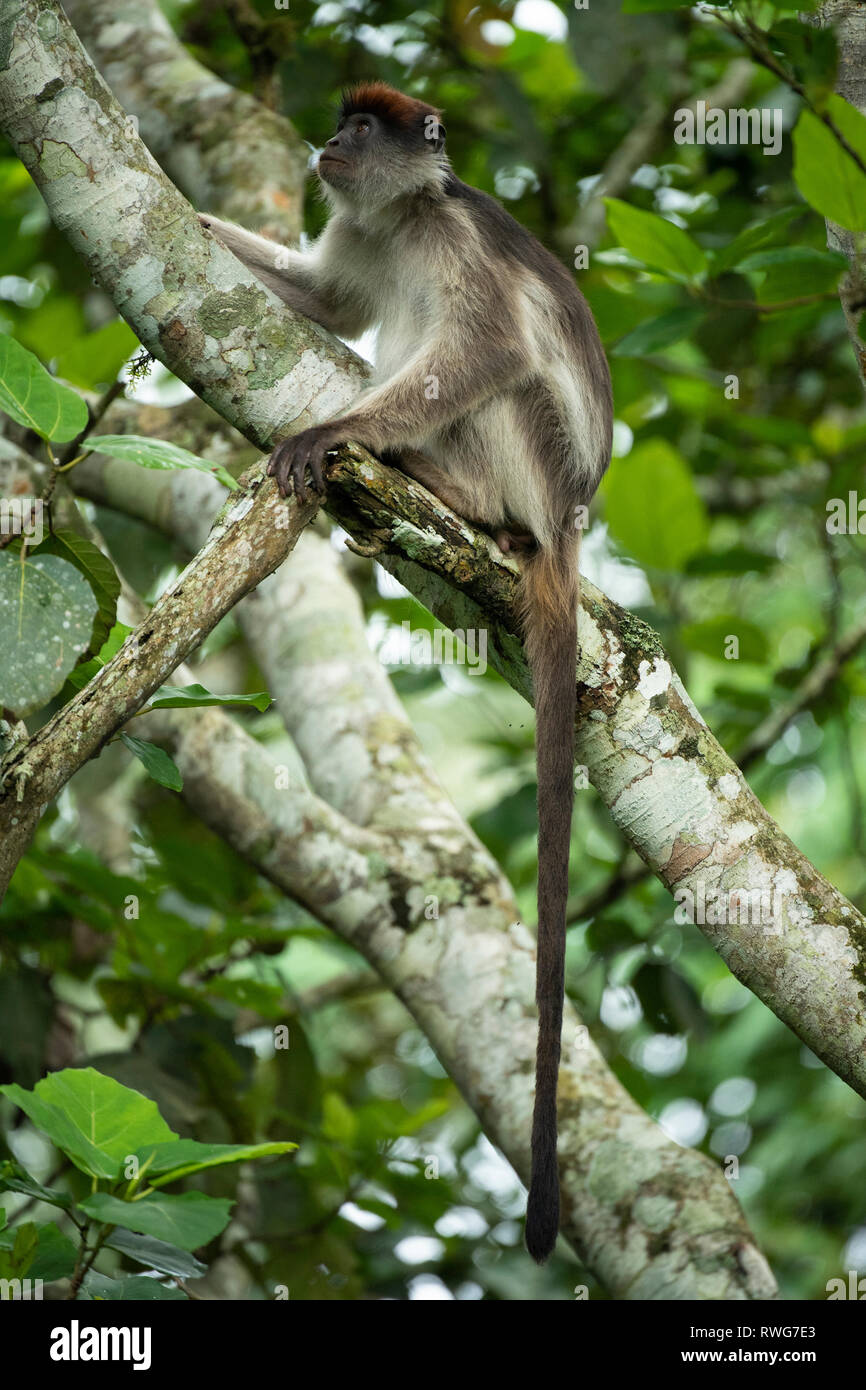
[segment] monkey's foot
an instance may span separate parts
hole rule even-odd
[[[503,528],[496,531],[495,539],[501,551],[506,554],[510,553],[527,554],[532,553],[538,547],[535,538],[530,532],[514,532]]]

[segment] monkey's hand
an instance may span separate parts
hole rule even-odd
[[[306,473],[309,467],[313,490],[320,493],[325,491],[324,462],[325,456],[329,451],[346,442],[349,436],[339,421],[307,429],[284,440],[277,444],[268,462],[267,473],[276,479],[281,495],[285,497],[292,490],[300,503],[307,502],[307,490]]]

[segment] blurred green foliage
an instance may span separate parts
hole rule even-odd
[[[617,420],[616,458],[593,511],[583,563],[600,584],[656,627],[711,728],[732,753],[864,611],[864,532],[827,533],[831,499],[865,495],[863,391],[836,292],[843,262],[827,249],[822,202],[809,123],[792,139],[801,104],[788,84],[756,62],[738,82],[733,106],[779,108],[786,124],[778,156],[755,145],[676,144],[673,111],[731,81],[746,51],[711,15],[660,0],[558,8],[547,0],[496,3],[335,0],[275,10],[268,0],[248,0],[260,40],[253,57],[239,35],[241,6],[169,3],[165,9],[196,56],[230,82],[261,94],[278,77],[284,110],[313,147],[326,140],[339,87],[361,77],[378,76],[442,105],[456,172],[494,194],[571,266],[588,245],[588,267],[577,271],[611,356]],[[588,1276],[565,1252],[537,1271],[521,1249],[521,1187],[484,1138],[418,1029],[351,952],[256,876],[167,792],[135,775],[125,754],[101,782],[72,786],[49,812],[0,912],[0,1080],[31,1086],[46,1068],[89,1064],[154,1098],[172,1126],[207,1143],[298,1139],[301,1152],[252,1171],[249,1222],[232,1241],[231,1297],[268,1297],[279,1282],[297,1299],[421,1298],[566,1299]],[[740,1162],[733,1186],[788,1298],[823,1299],[827,1279],[866,1268],[865,1105],[730,975],[694,927],[675,925],[670,897],[647,879],[575,921],[569,937],[568,990],[610,1063],[637,1101],[682,1141]],[[534,920],[535,834],[531,711],[494,676],[394,666],[395,683],[450,792],[515,884],[526,920]],[[860,653],[749,770],[753,787],[780,826],[841,890],[865,907],[866,666]],[[79,387],[106,385],[135,345],[47,215],[25,172],[8,153],[0,162],[0,326]],[[571,861],[575,901],[605,892],[625,849],[594,791],[578,790]],[[831,37],[810,35],[784,6],[759,7],[771,49],[818,102],[831,91],[837,55]],[[156,590],[177,557],[148,527],[96,512],[104,536],[142,594]],[[130,808],[128,870],[81,847],[89,798],[119,778]],[[373,639],[429,618],[370,571],[360,581]],[[642,153],[597,220],[593,192],[601,171],[637,137]],[[54,1186],[51,1158],[4,1107],[8,1149]],[[229,625],[215,655],[232,662],[228,689],[261,690],[262,682]],[[275,715],[237,714],[258,738],[280,739]],[[233,1181],[217,1169],[197,1180],[204,1192],[234,1195]],[[289,1027],[290,1049],[277,1058],[267,1044],[275,1024]],[[308,231],[322,225],[322,205],[309,198]]]

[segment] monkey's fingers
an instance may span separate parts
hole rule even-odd
[[[325,493],[326,485],[323,468],[324,469],[325,447],[316,443],[310,451],[308,462],[314,490],[320,493]]]
[[[294,493],[299,502],[303,504],[307,501],[306,474],[306,463],[302,457],[296,456],[292,462],[290,471]]]
[[[292,449],[290,440],[284,440],[277,445],[270,456],[267,467],[267,474],[276,479],[281,496],[286,497],[289,489],[289,475],[292,459]]]

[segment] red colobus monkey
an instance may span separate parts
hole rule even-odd
[[[264,238],[206,216],[201,221],[290,306],[346,339],[378,325],[376,383],[339,417],[279,442],[267,466],[285,496],[291,487],[304,500],[309,469],[314,489],[324,489],[323,464],[327,451],[352,439],[397,464],[464,518],[492,530],[502,548],[523,554],[518,606],[535,695],[539,823],[537,997],[539,1021],[526,1244],[539,1263],[553,1250],[559,1225],[556,1096],[562,1025],[566,912],[573,778],[580,519],[610,461],[613,402],[608,367],[591,311],[565,268],[493,199],[457,179],[449,165],[439,111],[379,83],[367,83],[345,94],[335,133],[319,156],[318,174],[332,213],[324,231],[309,251],[287,251]]]

